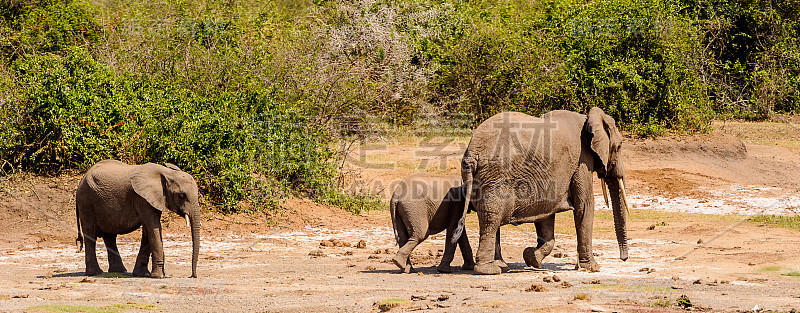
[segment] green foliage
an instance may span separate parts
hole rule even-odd
[[[327,136],[322,128],[315,125],[293,107],[277,104],[263,92],[254,90],[242,93],[220,93],[214,96],[206,96],[159,81],[128,75],[116,75],[98,63],[83,49],[71,47],[66,56],[41,55],[15,61],[14,66],[19,84],[26,87],[23,118],[7,126],[0,147],[0,157],[22,169],[41,172],[52,172],[67,168],[85,169],[100,160],[108,158],[121,159],[133,163],[173,163],[195,176],[211,202],[227,211],[274,208],[290,189],[325,201],[334,186],[330,184],[335,174],[330,161],[332,154],[323,142]],[[341,196],[332,201],[345,203]]]
[[[438,94],[434,100],[445,105],[455,103],[461,111],[478,115],[479,121],[501,111],[512,110],[538,115],[549,110],[562,109],[584,112],[594,106],[601,107],[628,129],[642,136],[657,135],[667,129],[691,131],[706,130],[711,113],[704,86],[689,63],[690,58],[697,53],[699,38],[689,20],[673,17],[680,7],[667,1],[612,1],[571,2],[569,1],[534,3],[503,1],[498,6],[479,4],[457,12],[445,24],[456,30],[450,40],[433,41],[421,37],[419,50],[439,66],[431,88]]]
[[[101,159],[113,158],[135,163],[152,162],[177,164],[197,177],[210,202],[230,212],[274,207],[288,194],[307,196],[358,212],[379,205],[373,195],[342,192],[331,149],[340,119],[357,129],[375,116],[388,123],[413,128],[420,116],[448,119],[452,116],[474,116],[475,124],[500,111],[511,110],[537,115],[556,108],[584,112],[596,105],[617,119],[619,126],[641,136],[656,136],[666,131],[704,131],[713,117],[763,118],[774,112],[800,112],[800,30],[796,0],[777,3],[722,0],[463,1],[443,0],[354,1],[278,0],[236,3],[222,0],[200,1],[25,0],[0,2],[0,156],[3,166],[50,173],[69,168],[85,169]]]
[[[800,20],[800,1],[795,0],[776,2],[764,1],[696,0],[683,0],[680,13],[688,17],[695,18],[703,39],[702,45],[707,47],[707,62],[697,62],[698,76],[709,82],[710,90],[709,94],[714,101],[716,110],[727,115],[749,118],[764,118],[775,112],[800,112]]]
[[[102,30],[96,19],[97,11],[90,3],[79,0],[25,0],[21,1],[1,1],[0,6],[0,32],[4,38],[0,44],[0,49],[6,58],[12,60],[24,54],[35,52],[39,53],[58,52],[70,47],[89,45],[98,41],[102,34]]]

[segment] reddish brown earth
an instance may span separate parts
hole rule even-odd
[[[540,271],[525,267],[521,250],[536,243],[532,225],[502,227],[503,254],[511,270],[496,276],[473,276],[469,270],[440,275],[436,271],[445,235],[433,236],[415,250],[412,260],[418,272],[400,275],[389,260],[396,250],[387,209],[354,216],[335,208],[300,199],[286,200],[283,210],[267,215],[223,215],[207,212],[203,224],[203,243],[198,271],[200,278],[189,280],[191,248],[189,232],[182,220],[173,214],[164,215],[167,279],[83,277],[83,253],[76,253],[74,194],[81,173],[50,178],[17,173],[0,179],[0,312],[34,310],[41,305],[77,305],[98,307],[120,304],[130,311],[284,311],[301,312],[380,311],[382,301],[397,298],[400,304],[390,310],[546,312],[605,311],[646,312],[681,311],[676,304],[682,295],[690,301],[694,310],[727,311],[749,311],[755,308],[777,311],[800,310],[800,231],[748,221],[748,215],[762,213],[792,215],[800,207],[798,191],[800,187],[800,138],[796,129],[781,123],[715,123],[715,131],[707,135],[665,137],[655,140],[628,139],[623,149],[632,208],[629,229],[631,239],[630,260],[619,261],[613,230],[613,221],[598,192],[594,242],[600,273],[573,271],[576,254],[574,227],[569,213],[557,215],[557,246]],[[369,149],[351,151],[353,161],[344,168],[353,188],[387,197],[396,181],[417,170],[457,174],[460,155],[468,138],[458,138],[432,157],[424,140],[407,138],[373,143]],[[120,253],[131,271],[140,236],[137,232],[119,238]],[[468,217],[468,232],[473,248],[477,248],[477,222],[474,213]],[[107,267],[105,250],[99,247],[101,267]],[[388,163],[390,168],[368,165]],[[355,247],[363,239],[366,248]]]

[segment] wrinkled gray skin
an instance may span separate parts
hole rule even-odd
[[[452,239],[452,234],[459,222],[465,202],[464,188],[460,185],[460,176],[435,175],[424,173],[416,173],[410,175],[400,182],[394,192],[390,201],[390,212],[397,243],[400,248],[392,260],[404,273],[410,273],[412,269],[410,255],[415,247],[431,235],[447,230],[444,253],[440,265],[436,268],[440,272],[448,273],[453,272],[450,265],[453,259],[457,242],[465,262],[461,269],[472,270],[474,266],[472,250],[465,232],[461,233],[460,237]],[[502,261],[499,246],[496,250],[498,258]]]
[[[525,249],[523,256],[527,265],[537,268],[554,247],[554,222],[556,213],[572,210],[577,233],[578,261],[576,268],[597,270],[598,266],[592,254],[592,230],[594,207],[592,180],[595,173],[608,187],[611,195],[616,234],[622,261],[627,260],[628,254],[626,223],[626,211],[623,206],[624,191],[620,184],[624,179],[624,167],[620,159],[622,139],[613,119],[598,108],[592,108],[587,115],[566,111],[552,111],[538,118],[515,112],[500,113],[483,122],[475,131],[462,160],[462,175],[466,190],[470,190],[467,196],[474,206],[479,218],[480,238],[474,274],[499,274],[502,268],[493,259],[497,231],[502,224],[535,222],[538,238],[537,246]],[[458,236],[464,227],[460,224],[453,235]]]
[[[192,176],[169,163],[165,166],[149,163],[142,165],[130,165],[114,160],[105,160],[99,162],[89,169],[79,184],[76,194],[76,215],[78,222],[78,241],[83,245],[85,237],[85,263],[87,276],[99,275],[104,271],[99,267],[96,255],[96,239],[103,238],[108,252],[109,272],[127,272],[116,246],[116,235],[129,233],[143,226],[141,245],[132,274],[134,276],[160,278],[165,277],[164,266],[164,256],[160,218],[163,211],[170,210],[187,219],[191,226],[193,248],[192,253],[192,277],[196,277],[196,271],[200,242],[200,209],[198,199],[198,188]],[[148,271],[148,265],[152,256],[152,269]]]

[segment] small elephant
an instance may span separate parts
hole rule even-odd
[[[129,233],[143,226],[141,244],[132,275],[139,277],[165,278],[162,238],[161,215],[166,208],[185,218],[192,234],[192,277],[197,277],[196,270],[200,245],[200,212],[198,188],[192,176],[171,164],[160,165],[151,163],[140,165],[130,165],[114,160],[103,160],[91,167],[80,182],[76,192],[76,217],[78,225],[78,236],[75,243],[80,242],[79,252],[85,242],[85,263],[87,276],[99,275],[103,272],[99,267],[96,255],[96,241],[98,237],[103,238],[107,249],[109,262],[109,272],[127,272],[116,246],[116,235]],[[153,264],[151,271],[147,270],[151,255]]]
[[[452,232],[459,221],[464,206],[465,194],[464,189],[460,182],[460,177],[456,175],[451,176],[422,173],[416,173],[410,175],[401,181],[393,193],[390,203],[390,211],[396,240],[400,248],[392,260],[404,273],[409,273],[412,269],[410,255],[414,248],[431,235],[447,230],[447,237],[444,254],[440,264],[436,269],[440,272],[448,273],[452,271],[450,264],[454,257],[456,242],[460,247],[464,261],[463,270],[472,270],[474,266],[472,251],[465,232],[458,238],[451,238]],[[498,245],[496,249],[496,258],[502,262],[500,255],[499,238],[498,233]]]

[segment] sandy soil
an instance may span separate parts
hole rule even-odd
[[[680,311],[678,298],[689,299],[693,310],[728,311],[749,311],[755,308],[778,311],[800,310],[800,231],[752,222],[747,217],[754,214],[796,215],[800,204],[800,162],[797,133],[764,123],[727,123],[708,135],[667,137],[654,140],[627,139],[624,152],[632,211],[629,229],[631,239],[630,259],[625,263],[618,259],[611,214],[597,193],[594,247],[601,270],[595,273],[574,271],[576,252],[574,230],[570,213],[557,216],[557,246],[541,270],[525,268],[521,250],[536,243],[532,225],[502,227],[503,255],[511,267],[507,273],[494,276],[473,276],[469,270],[440,275],[436,271],[445,235],[434,235],[416,249],[412,259],[417,273],[399,275],[389,259],[397,251],[387,210],[374,211],[355,216],[334,208],[299,199],[286,200],[283,211],[268,215],[244,215],[228,216],[206,213],[198,279],[190,279],[190,233],[181,219],[173,214],[164,216],[167,278],[160,280],[124,277],[83,277],[83,254],[75,251],[74,192],[80,173],[51,178],[17,174],[1,178],[0,215],[4,225],[0,232],[0,312],[67,309],[66,304],[113,311],[257,311],[322,312],[390,310],[549,312],[602,311],[649,312]],[[352,146],[345,169],[351,189],[387,197],[396,182],[416,170],[455,174],[467,139],[406,139]],[[140,239],[138,231],[119,238],[120,253],[131,271]],[[477,222],[474,213],[468,217],[468,232],[473,248],[477,248]],[[105,249],[98,247],[101,266],[107,266]],[[462,264],[459,255],[453,265]]]

